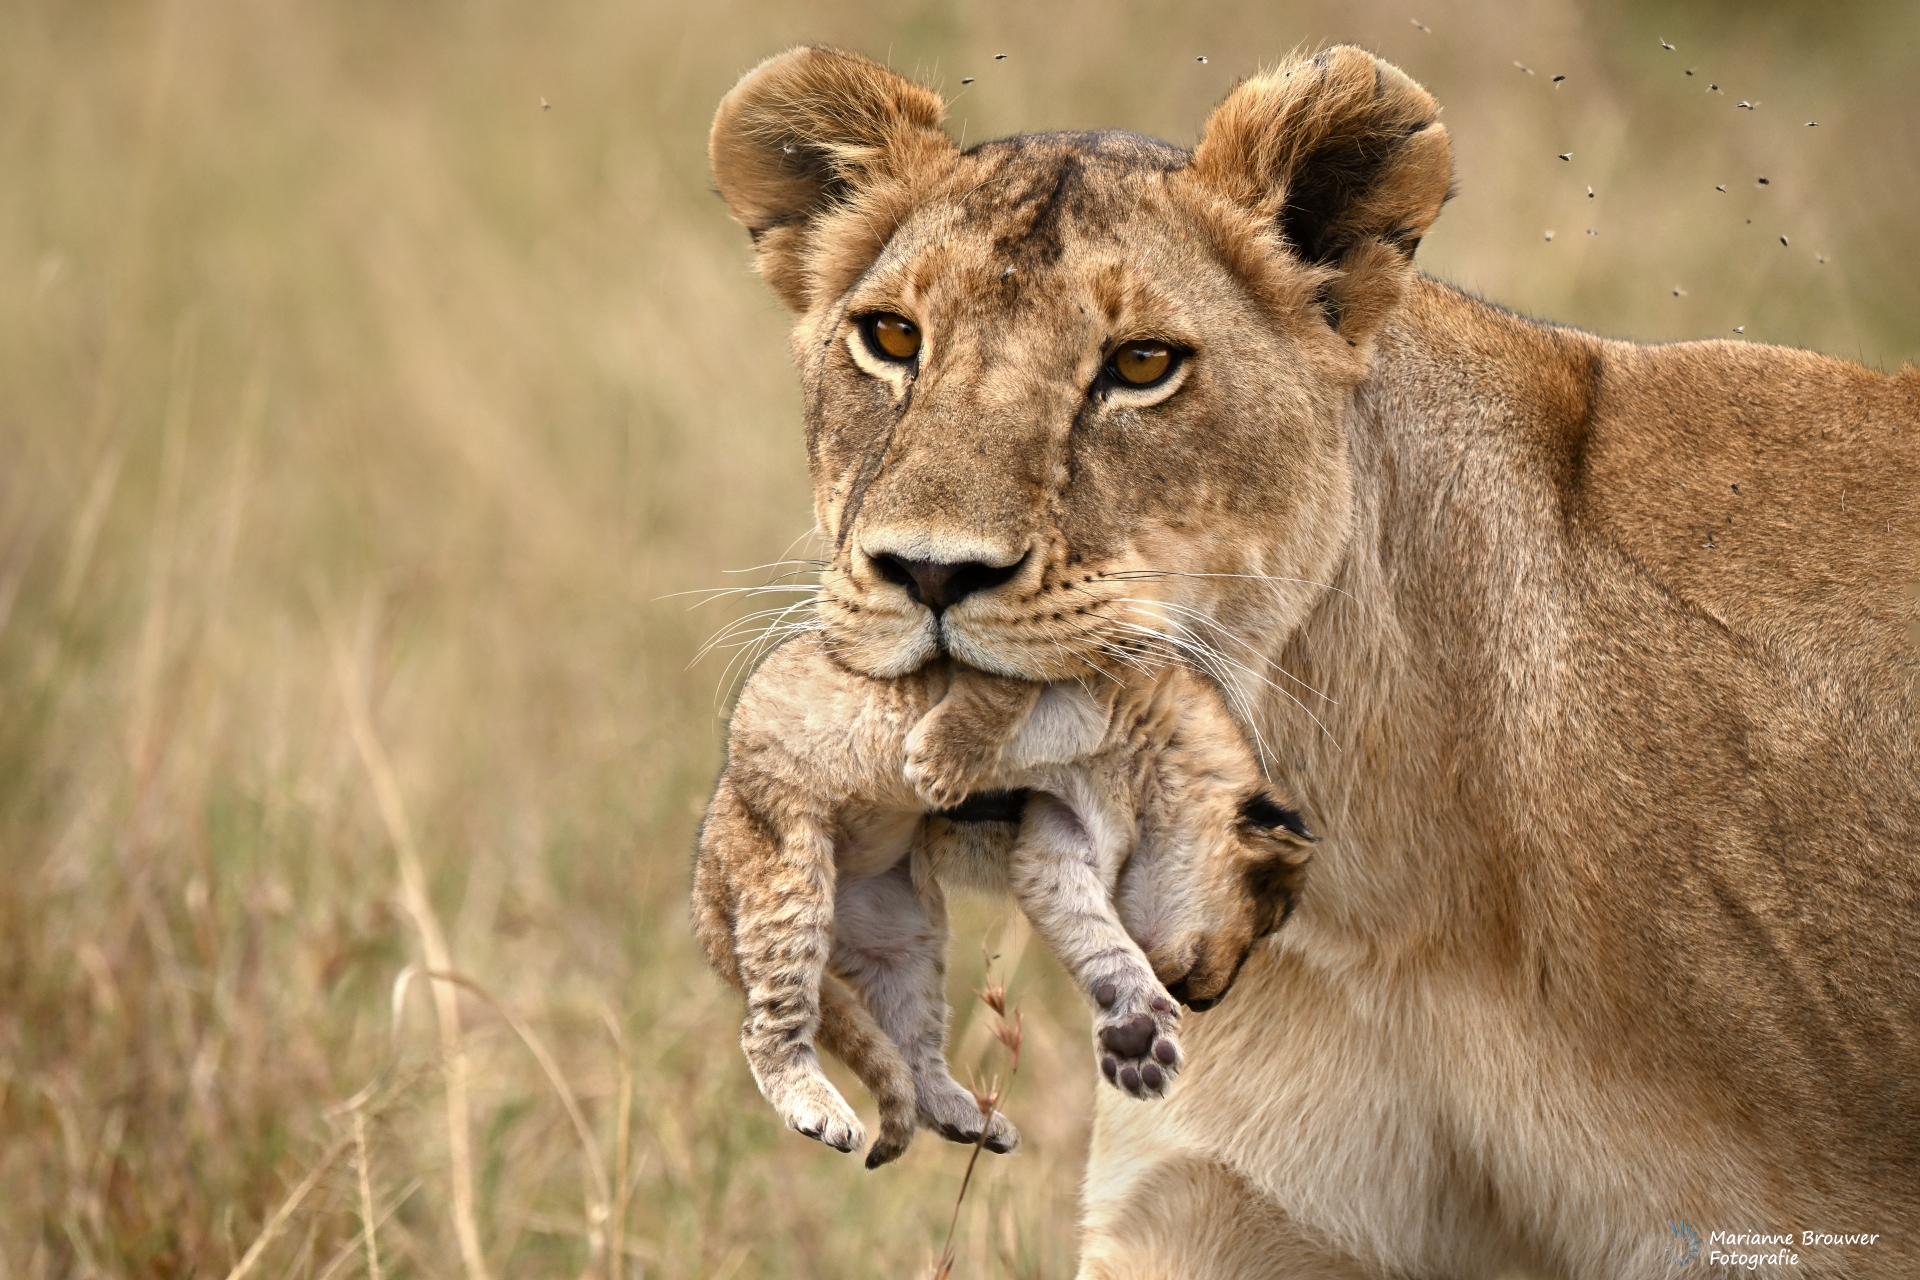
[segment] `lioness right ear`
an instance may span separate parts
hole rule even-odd
[[[1196,178],[1278,231],[1293,254],[1308,264],[1340,270],[1324,300],[1330,322],[1344,333],[1369,332],[1400,298],[1413,252],[1451,193],[1450,145],[1432,96],[1398,69],[1357,47],[1339,46],[1248,80],[1237,87],[1210,116],[1191,165]]]
[[[941,126],[945,104],[936,94],[859,55],[823,47],[801,47],[773,57],[747,73],[719,104],[710,135],[710,159],[716,183],[733,216],[753,237],[758,270],[789,308],[804,313],[811,299],[805,260],[808,232],[820,216],[877,180],[906,173],[935,153],[953,150]]]

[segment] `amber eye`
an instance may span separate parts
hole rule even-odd
[[[917,325],[904,317],[893,313],[880,313],[865,318],[862,323],[870,346],[878,355],[890,360],[905,361],[913,359],[921,347],[921,334]]]
[[[1123,383],[1138,387],[1150,385],[1165,377],[1173,363],[1173,353],[1166,344],[1154,341],[1130,341],[1118,348],[1110,358],[1109,367],[1114,377]]]

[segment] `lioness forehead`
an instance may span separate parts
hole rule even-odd
[[[1103,223],[1126,211],[1130,196],[1139,192],[1143,182],[1185,168],[1192,157],[1173,144],[1119,128],[1090,132],[1039,132],[982,142],[960,154],[959,184],[970,225],[1027,224],[1027,238],[1053,230],[1064,223]],[[1044,239],[1036,249],[1047,251]]]
[[[983,143],[952,157],[952,166],[938,181],[921,184],[917,198],[881,251],[843,297],[850,305],[912,308],[951,344],[958,324],[992,347],[1003,343],[1017,314],[1019,326],[1067,324],[1076,334],[1061,350],[1071,364],[1082,346],[1118,337],[1108,330],[1122,321],[1171,332],[1181,295],[1211,292],[1193,273],[1190,221],[1168,181],[1190,164],[1190,153],[1151,137],[1117,130],[1020,135]]]
[[[961,203],[963,226],[990,234],[992,254],[1020,270],[1051,266],[1060,261],[1070,241],[1092,233],[1109,235],[1139,209],[1142,200],[1166,174],[1186,166],[1188,153],[1152,138],[1120,131],[1026,135],[984,144],[963,156],[963,170],[978,170]]]

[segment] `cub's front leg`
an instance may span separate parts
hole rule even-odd
[[[947,693],[907,734],[904,776],[921,800],[935,811],[950,809],[974,792],[987,788],[1000,765],[1006,745],[1025,724],[1043,688],[1042,684],[996,676],[955,664]]]
[[[1095,1005],[1094,1036],[1097,1057],[1104,1077],[1132,1097],[1161,1097],[1184,1061],[1176,1036],[1179,1007],[1155,976],[1148,959],[1120,922],[1111,899],[1115,869],[1105,867],[1093,840],[1072,810],[1053,796],[1035,794],[1029,803],[1011,864],[1012,889],[1033,927]]]

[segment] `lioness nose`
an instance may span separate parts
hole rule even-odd
[[[872,562],[881,576],[904,587],[911,598],[926,605],[937,615],[971,594],[999,586],[1012,578],[1023,562],[998,567],[976,562],[947,563],[906,559],[888,554],[872,556]]]

